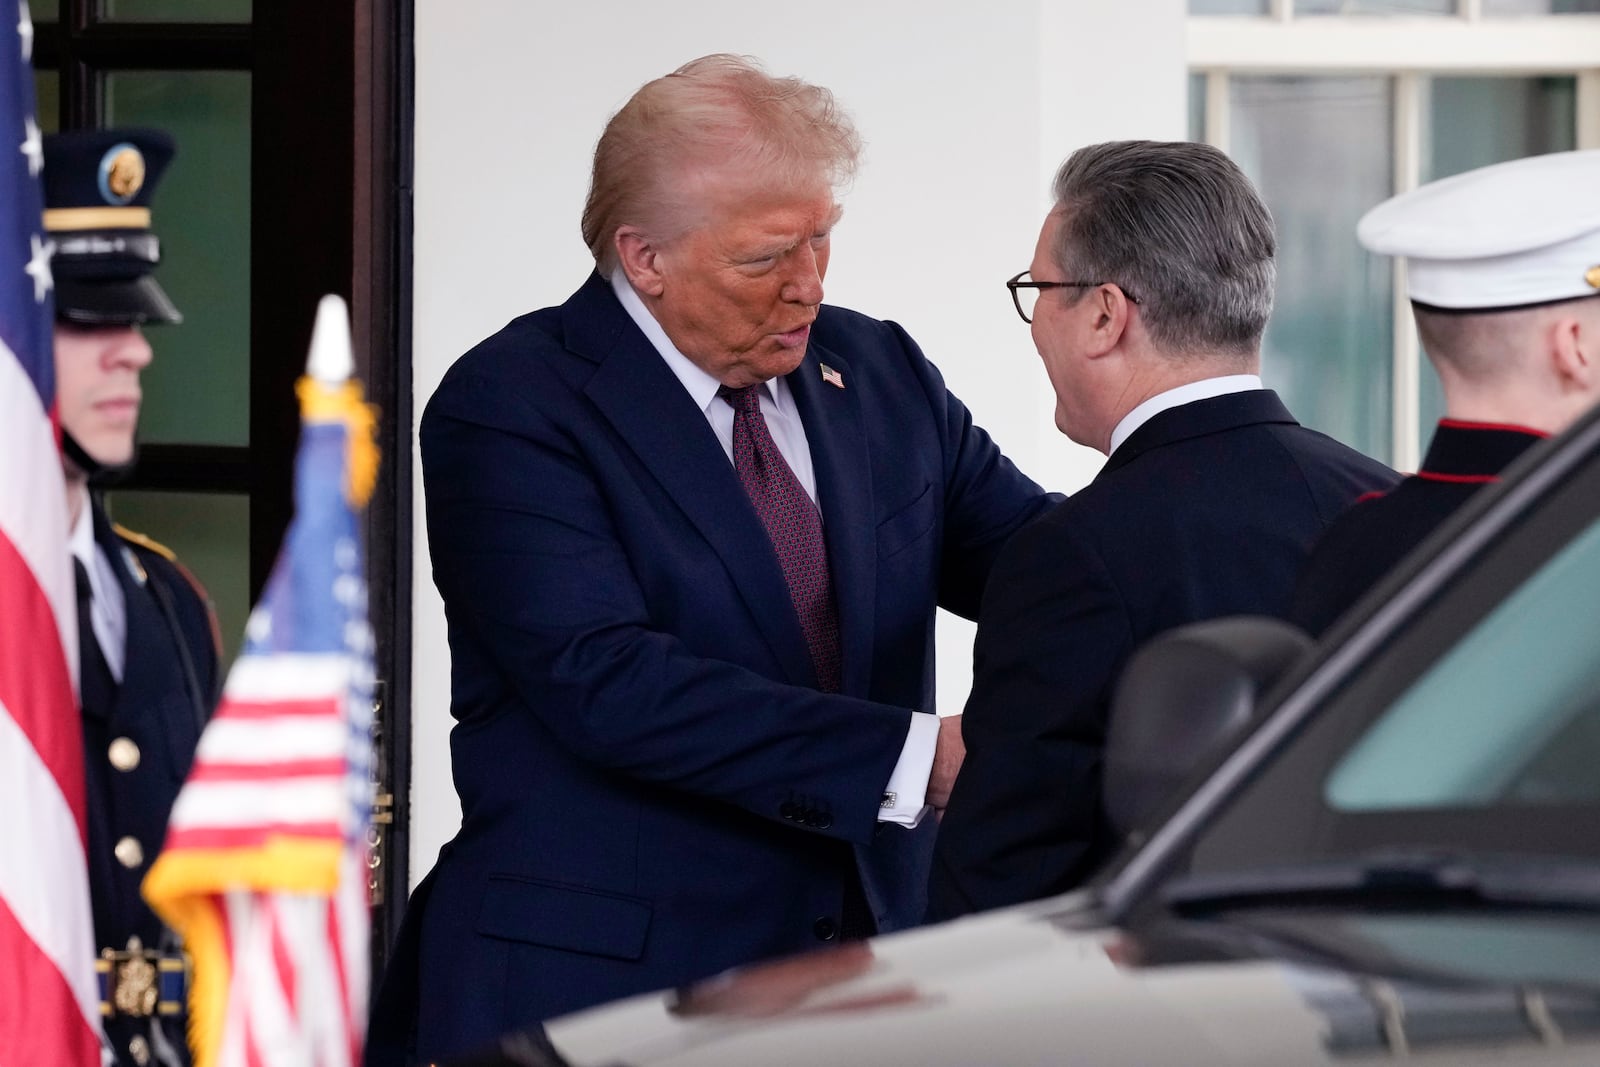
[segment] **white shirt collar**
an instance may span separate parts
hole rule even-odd
[[[120,684],[123,678],[127,623],[125,598],[112,559],[94,538],[93,502],[87,498],[69,535],[69,545],[72,555],[84,565],[91,589],[90,621],[104,658],[115,680]]]
[[[623,308],[667,364],[702,412],[708,411],[722,384],[680,352],[628,280],[624,271],[619,267],[612,271],[609,279],[614,292]],[[764,384],[770,398],[775,401],[781,398],[774,379],[769,379]]]
[[[69,544],[73,556],[84,563],[85,567],[93,571],[96,545],[94,539],[92,517],[92,505],[86,495],[77,520],[70,531]]]
[[[1112,432],[1108,454],[1114,453],[1134,432],[1160,412],[1196,401],[1233,393],[1263,389],[1263,384],[1258,374],[1237,374],[1204,379],[1188,383],[1160,393],[1144,401],[1125,415]]]

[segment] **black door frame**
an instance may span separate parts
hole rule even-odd
[[[302,372],[318,299],[328,292],[341,294],[350,305],[356,368],[380,413],[379,442],[384,459],[366,517],[371,609],[381,686],[376,727],[379,777],[374,826],[378,861],[373,873],[373,974],[380,975],[408,890],[409,843],[412,551],[412,351],[413,0],[258,0],[249,25],[101,22],[101,0],[60,0],[60,21],[36,26],[34,66],[61,71],[61,128],[104,125],[104,72],[129,69],[250,71],[252,75],[251,198],[250,442],[249,446],[145,445],[127,489],[243,493],[250,497],[250,600],[257,601],[292,513],[292,459],[300,425],[292,387]]]
[[[374,826],[373,975],[380,976],[408,894],[411,741],[412,519],[412,349],[413,0],[266,0],[255,5],[256,99],[272,103],[256,111],[253,132],[252,350],[304,354],[309,346],[312,310],[323,293],[338,292],[349,301],[357,371],[380,412],[379,443],[384,459],[366,517],[370,600],[381,686],[376,723],[379,776]],[[282,379],[252,384],[252,428],[272,423],[293,434],[299,416],[280,399],[289,395],[301,364],[291,361],[275,369]],[[289,504],[291,470],[284,466],[268,497]],[[252,573],[265,576],[268,558],[252,560]],[[291,315],[271,315],[273,308],[308,309]],[[273,525],[280,531],[290,515],[286,506]]]

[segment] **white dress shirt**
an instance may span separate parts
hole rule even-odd
[[[126,605],[122,588],[110,560],[93,536],[92,508],[86,501],[69,537],[70,552],[85,565],[91,589],[91,624],[103,656],[116,682],[120,685],[124,673],[126,642]]]
[[[677,349],[619,267],[610,276],[611,285],[624,309],[667,364],[711,426],[731,464],[734,413],[731,405],[716,396],[721,384]],[[877,821],[915,827],[926,812],[925,798],[938,736],[939,721],[936,715],[914,714],[902,752],[886,786]],[[804,427],[787,381],[780,377],[767,380],[760,395],[762,413],[775,444],[814,504],[818,502],[816,479]]]

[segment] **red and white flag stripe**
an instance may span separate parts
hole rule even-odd
[[[40,405],[38,392],[10,348],[0,347],[0,542],[0,812],[0,912],[0,1048],[13,1063],[94,1063],[98,1061],[98,998],[93,970],[94,948],[86,866],[83,751],[74,682],[77,673],[76,612],[60,462],[50,418]]]
[[[220,708],[203,735],[192,772],[171,813],[166,848],[248,848],[281,834],[340,840],[349,804],[346,795],[346,753],[350,729],[343,715],[352,671],[349,657],[342,654],[281,654],[241,657],[231,669]]]

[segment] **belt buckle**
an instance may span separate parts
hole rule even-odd
[[[147,1018],[156,1015],[178,1015],[183,1009],[184,990],[187,985],[187,959],[144,949],[138,937],[130,938],[126,950],[104,949],[96,961],[101,997],[101,1014],[106,1017]]]

